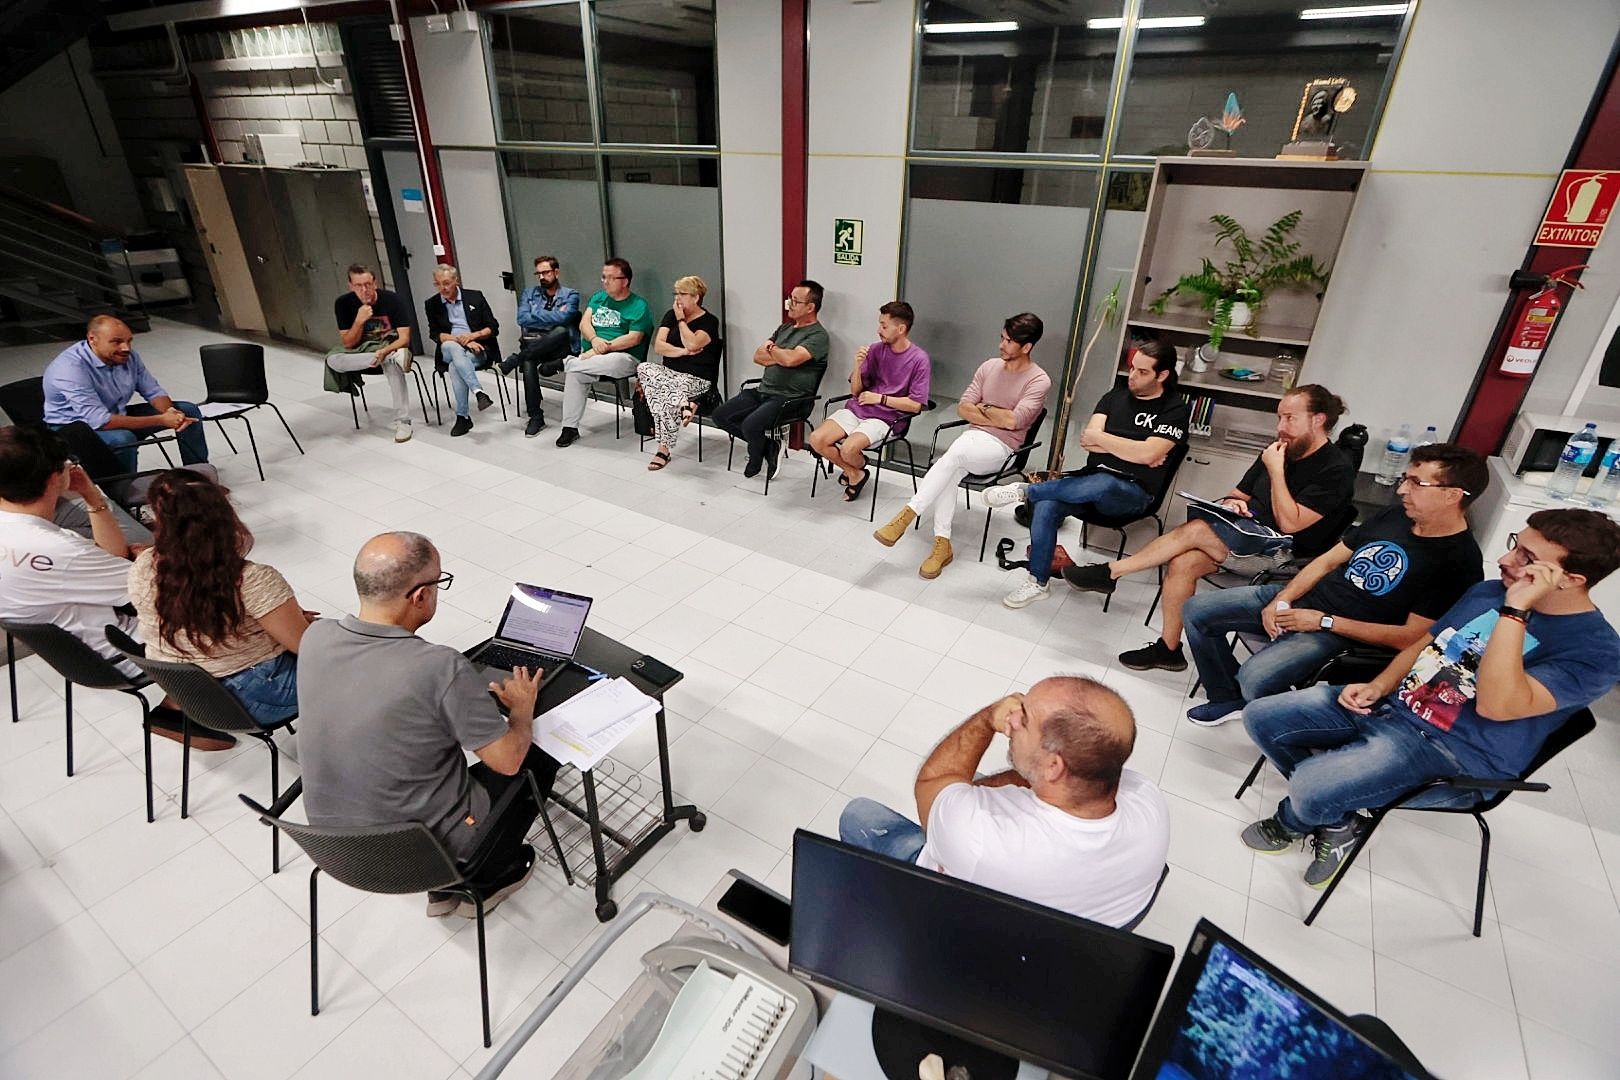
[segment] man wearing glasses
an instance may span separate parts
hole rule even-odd
[[[416,632],[436,615],[439,593],[453,583],[431,541],[417,533],[397,532],[375,536],[362,547],[353,566],[360,614],[315,622],[305,634],[299,671],[300,755],[309,822],[322,826],[359,827],[406,821],[420,821],[441,841],[490,910],[522,886],[532,874],[536,854],[524,838],[539,811],[528,782],[531,775],[541,798],[548,797],[559,764],[533,744],[532,731],[538,675],[520,667],[500,683],[489,683],[459,651],[419,638]],[[427,915],[475,917],[474,905],[451,894],[428,893]],[[464,750],[480,759],[467,767]]]
[[[1188,719],[1199,726],[1216,726],[1236,717],[1245,704],[1291,688],[1357,642],[1399,651],[1425,635],[1431,623],[1482,577],[1483,554],[1468,529],[1465,511],[1489,483],[1485,460],[1472,450],[1446,443],[1417,447],[1396,490],[1400,502],[1347,531],[1339,542],[1286,582],[1212,591],[1191,597],[1184,607],[1186,637],[1209,701],[1188,711]],[[1232,633],[1266,634],[1273,642],[1239,666],[1228,637]]]
[[[763,368],[758,386],[744,389],[717,408],[712,416],[716,425],[747,445],[744,477],[756,477],[768,459],[770,476],[774,476],[781,447],[767,437],[788,401],[814,397],[827,367],[830,340],[818,317],[824,296],[821,284],[808,279],[799,282],[784,301],[786,320],[754,351],[753,362]]]
[[[625,378],[633,374],[638,364],[645,360],[650,337],[655,325],[648,303],[630,289],[633,273],[630,263],[621,258],[610,258],[603,266],[601,276],[602,289],[594,293],[580,319],[580,334],[585,348],[577,355],[539,365],[540,374],[550,376],[565,370],[562,430],[555,445],[567,447],[580,438],[579,425],[583,417],[591,385],[600,377]]]
[[[1478,583],[1370,682],[1339,687],[1320,686],[1261,699],[1244,708],[1244,726],[1266,757],[1288,778],[1289,792],[1273,816],[1245,827],[1241,838],[1251,850],[1278,855],[1309,835],[1314,856],[1303,877],[1314,888],[1326,887],[1364,835],[1366,824],[1356,811],[1380,806],[1432,780],[1462,775],[1488,779],[1519,778],[1550,735],[1574,713],[1608,692],[1620,677],[1620,637],[1592,601],[1588,591],[1620,566],[1620,526],[1601,513],[1580,508],[1536,511],[1499,560],[1500,580]]]
[[[545,424],[539,377],[539,366],[580,352],[580,297],[578,291],[563,285],[560,280],[560,261],[554,255],[542,255],[534,260],[534,274],[538,283],[525,288],[519,299],[517,318],[522,334],[519,350],[500,364],[503,374],[509,375],[521,364],[523,368],[524,390],[528,403],[528,422],[524,437],[537,437]]]

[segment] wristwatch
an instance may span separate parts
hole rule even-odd
[[[1320,629],[1326,631],[1332,631],[1334,627],[1334,616],[1325,614],[1321,618],[1319,624]]]

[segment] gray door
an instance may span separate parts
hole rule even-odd
[[[400,241],[407,263],[407,283],[395,282],[395,289],[403,295],[408,291],[414,317],[419,326],[426,327],[422,304],[434,293],[432,270],[438,261],[434,253],[431,227],[425,197],[425,187],[416,155],[412,152],[389,150],[382,153],[386,178],[387,197],[391,200]]]
[[[302,316],[293,299],[295,285],[284,255],[277,220],[265,182],[263,167],[246,165],[220,166],[219,172],[237,227],[268,330],[273,335],[300,341],[304,336]]]

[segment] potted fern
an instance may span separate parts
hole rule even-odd
[[[1209,219],[1216,227],[1215,248],[1226,242],[1231,248],[1231,255],[1219,268],[1206,256],[1199,272],[1184,276],[1149,305],[1149,311],[1162,315],[1170,299],[1179,294],[1196,294],[1203,309],[1210,311],[1210,347],[1219,349],[1225,336],[1234,329],[1255,334],[1254,324],[1260,308],[1271,291],[1287,287],[1326,287],[1329,271],[1312,256],[1299,254],[1300,242],[1289,238],[1302,219],[1302,210],[1295,209],[1272,223],[1258,242],[1251,239],[1242,225],[1227,214],[1215,214]]]

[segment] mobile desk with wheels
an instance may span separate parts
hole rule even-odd
[[[618,915],[618,905],[612,898],[612,886],[683,819],[695,833],[706,826],[706,816],[693,804],[674,804],[663,695],[680,681],[681,675],[659,686],[643,678],[630,666],[642,654],[587,627],[583,631],[574,664],[542,688],[534,710],[537,718],[590,686],[589,667],[610,677],[626,676],[635,687],[660,702],[655,721],[661,791],[654,797],[642,795],[640,774],[630,772],[621,779],[610,757],[585,771],[566,764],[558,773],[550,798],[575,819],[574,823],[557,822],[561,869],[571,884],[576,876],[594,888],[597,918],[604,923]],[[583,850],[589,844],[590,868],[574,872],[566,855]],[[466,651],[473,655],[486,641]]]

